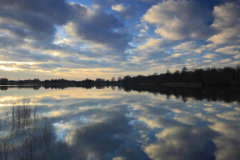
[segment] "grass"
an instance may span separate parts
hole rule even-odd
[[[11,113],[7,112],[3,119],[0,119],[0,160],[6,160],[10,159],[15,160],[22,160],[45,159],[56,159],[57,152],[65,153],[66,156],[68,156],[68,149],[64,139],[63,140],[56,142],[56,137],[54,133],[54,129],[52,125],[46,117],[41,116],[37,115],[37,107],[30,107],[29,103],[24,103],[24,104],[12,107]]]

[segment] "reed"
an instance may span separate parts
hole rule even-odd
[[[48,159],[54,159],[56,150],[54,130],[48,119],[45,117],[37,115],[37,108],[35,107],[32,108],[28,103],[24,103],[24,104],[12,107],[12,112],[6,112],[5,120],[5,124],[3,125],[2,121],[4,120],[0,119],[0,160],[6,160],[10,159],[17,160]]]

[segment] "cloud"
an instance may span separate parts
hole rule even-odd
[[[2,60],[6,61],[10,61],[29,62],[47,62],[54,61],[56,62],[60,60],[60,58],[52,55],[37,51],[38,50],[30,50],[26,48],[12,48],[11,52],[7,52],[9,53],[7,54],[4,53],[6,52],[2,52],[0,55],[4,55],[2,56]],[[2,50],[4,51],[4,49]]]
[[[139,1],[150,3],[149,2],[151,3],[152,2],[162,2],[164,0],[136,0]]]
[[[9,0],[4,0],[0,2],[0,18],[1,24],[0,28],[14,35],[24,38],[42,40],[52,40],[55,33],[56,32],[55,25],[65,25],[70,18],[72,13],[72,9],[70,5],[66,1],[62,0],[56,0],[58,1],[52,0],[43,1],[31,0],[27,0],[21,1],[15,0],[7,1]]]
[[[226,1],[222,0],[213,2],[205,1],[173,0],[161,1],[163,0],[104,0],[106,1],[93,0],[91,5],[88,6],[64,0],[47,0],[43,1],[31,0],[0,0],[0,57],[2,61],[15,61],[35,63],[31,65],[27,64],[23,64],[15,66],[3,64],[2,69],[8,70],[17,70],[22,73],[38,71],[45,71],[50,72],[54,75],[61,75],[60,72],[69,73],[68,75],[75,75],[74,78],[87,72],[90,77],[99,76],[133,74],[149,74],[149,72],[165,72],[166,69],[177,69],[183,65],[191,67],[201,67],[203,62],[212,61],[211,65],[234,65],[239,62],[234,60],[239,59],[239,47],[240,43],[239,38],[239,4],[234,1]],[[216,57],[222,63],[214,62]],[[223,61],[226,59],[232,59],[232,61]],[[94,72],[99,75],[89,75]]]
[[[229,55],[236,55],[240,54],[240,45],[236,46],[227,46],[223,48],[219,48],[214,51],[217,52],[218,52]]]
[[[68,133],[66,137],[66,141],[70,149],[69,150],[72,154],[73,157],[81,158],[85,159],[84,156],[94,157],[100,159],[107,156],[111,158],[116,157],[127,157],[128,155],[126,151],[131,147],[131,144],[136,145],[136,143],[134,142],[129,143],[134,134],[134,130],[133,126],[129,124],[132,118],[126,116],[126,113],[128,113],[128,106],[120,104],[121,105],[111,105],[116,103],[116,101],[122,101],[122,97],[111,97],[104,100],[102,98],[103,95],[107,95],[109,94],[103,93],[100,97],[100,99],[82,99],[81,102],[67,106],[71,111],[78,110],[79,106],[81,106],[81,109],[77,116],[86,117],[87,120],[90,120],[84,124],[79,124],[79,120],[77,121],[73,120],[72,125],[77,126],[81,126],[76,129],[75,128]],[[134,148],[138,154],[144,154],[141,150],[139,151]],[[74,135],[78,129],[80,135],[76,136]],[[130,101],[135,100],[134,96],[131,96]],[[64,124],[71,121],[60,121]],[[57,121],[58,121],[64,117],[57,117]],[[76,151],[80,148],[81,148],[81,153]],[[76,146],[76,142],[79,142],[79,146]],[[64,120],[68,120],[65,118],[70,118],[71,116],[64,118]],[[89,95],[92,96],[92,90]],[[124,100],[128,100],[127,96]],[[73,101],[77,101],[78,98]],[[74,112],[69,112],[72,114]]]
[[[125,10],[122,11],[117,13],[121,18],[122,19],[131,20],[138,19],[139,14],[138,10],[142,9],[138,6],[135,6],[129,5],[127,6],[126,6]]]
[[[165,47],[171,46],[174,43],[171,41],[160,39],[149,38],[145,44],[138,46],[138,48],[134,49],[133,50],[133,62],[138,64],[141,65],[144,63],[150,67],[151,69],[150,64],[153,68],[154,64],[156,67],[160,61],[163,63],[165,63],[170,62],[164,58],[171,57],[171,54],[165,51]]]
[[[151,38],[149,39],[148,39],[146,43],[143,45],[138,47],[138,50],[148,50],[152,49],[156,51],[163,51],[165,46],[169,43],[171,43],[163,40],[164,39],[157,39]]]
[[[174,47],[172,48],[176,51],[174,52],[189,52],[202,53],[205,49],[205,47],[203,46],[201,46],[194,41],[189,41],[191,42],[187,42],[181,43],[181,44]]]
[[[176,1],[170,0],[168,1],[163,1],[163,2],[153,6],[149,9],[145,15],[143,15],[142,20],[144,22],[156,25],[157,29],[156,28],[155,33],[167,39],[174,40],[196,39],[200,39],[206,37],[207,32],[208,28],[205,27],[205,23],[206,19],[199,6],[194,1],[180,0]]]
[[[197,154],[199,159],[215,159],[214,152],[216,148],[215,144],[210,140],[210,139],[216,135],[216,133],[212,131],[208,128],[202,128],[201,130],[193,127],[182,125],[184,126],[179,126],[171,127],[167,128],[160,132],[156,134],[157,140],[157,142],[150,144],[149,145],[145,147],[145,151],[149,156],[150,158],[158,160],[163,159],[173,159],[177,160],[184,159],[195,159]],[[187,139],[183,137],[188,137]]]
[[[207,53],[207,54],[203,56],[203,58],[212,59],[216,58],[217,54],[209,53]]]
[[[124,25],[112,14],[110,13],[106,13],[102,11],[90,11],[89,9],[85,9],[87,10],[81,14],[83,15],[80,15],[80,22],[78,19],[67,24],[66,29],[68,34],[86,43],[88,43],[98,45],[102,45],[103,47],[110,48],[123,51],[124,49],[131,47],[127,44],[131,39],[130,35],[121,30],[121,29]],[[78,7],[84,7],[79,5],[78,5]]]
[[[229,44],[235,44],[235,43],[240,41],[238,39],[240,38],[237,36],[239,33],[239,31],[237,27],[235,28],[229,28],[222,31],[221,33],[214,35],[207,40],[208,41],[212,41],[214,45]]]
[[[127,61],[129,57],[129,52],[125,49],[130,49],[129,42],[132,38],[125,29],[126,29],[124,25],[115,14],[107,13],[100,9],[90,9],[90,7],[75,3],[69,3],[63,0],[52,1],[54,0],[39,1],[33,0],[34,1],[24,0],[22,3],[16,0],[6,1],[5,0],[0,2],[0,51],[1,60],[6,61],[39,62],[36,64],[31,65],[25,64],[17,67],[20,71],[22,69],[26,71],[46,71],[50,72],[57,69],[57,71],[52,73],[57,75],[57,72],[63,71],[73,72],[73,69],[99,68],[95,70],[102,68],[128,68],[122,62]],[[6,66],[5,63],[1,69],[8,70],[17,70],[12,66]],[[61,61],[61,65],[56,64]]]
[[[139,10],[142,10],[140,9],[142,8],[137,5],[125,5],[128,3],[126,2],[123,4],[113,4],[111,7],[112,10],[115,11],[116,15],[118,15],[120,19],[125,20],[133,19],[134,18],[139,18],[136,16],[139,16]]]
[[[4,49],[5,48],[7,50],[11,51],[11,49],[16,48],[18,46],[20,46],[24,44],[25,43],[24,40],[15,38],[16,37],[11,37],[4,35],[5,36],[0,36],[0,47],[1,47],[0,49]]]
[[[20,12],[26,12],[24,11],[30,12],[33,14],[38,14],[42,15],[47,19],[49,19],[60,25],[66,23],[70,17],[71,9],[70,5],[64,0],[48,0],[44,1],[32,0],[26,0],[19,2],[21,1],[15,0],[3,0],[0,2],[0,6],[3,7],[10,8],[14,8]]]
[[[228,58],[229,59],[224,59],[220,61],[220,63],[224,63],[229,62],[232,60]]]
[[[112,5],[121,4],[125,1],[123,0],[104,0],[106,1],[93,0],[93,4],[95,4],[105,7],[109,7],[110,9]]]
[[[240,13],[240,5],[236,3],[226,3],[224,4],[219,6],[215,6],[213,11],[213,15],[215,19],[213,24],[210,26],[219,32],[216,34],[209,38],[207,41],[209,41],[213,42],[214,45],[229,44],[233,45],[234,44],[239,44],[239,39],[240,29],[239,31],[240,25],[240,19],[239,21]]]
[[[112,91],[108,89],[103,90],[75,88],[71,88],[61,92],[55,89],[49,90],[42,90],[38,92],[24,92],[31,97],[35,97],[38,107],[37,112],[48,116],[51,123],[54,123],[54,128],[57,133],[62,130],[68,129],[66,143],[69,148],[68,152],[71,158],[81,158],[86,159],[84,155],[90,155],[89,158],[100,159],[104,157],[111,159],[118,157],[134,159],[172,159],[176,160],[189,159],[238,159],[239,155],[239,108],[238,103],[216,103],[195,101],[188,98],[189,102],[187,104],[180,102],[172,96],[168,99],[163,95],[154,95],[147,93],[143,93],[139,94],[135,92],[128,93]],[[13,100],[24,99],[23,90],[12,89],[16,95],[11,97],[12,92],[10,91],[0,93],[2,96],[0,99],[5,104],[12,104]],[[74,137],[76,129],[82,133]],[[1,117],[6,117],[6,114],[1,109]],[[78,140],[79,146],[75,146]]]
[[[182,56],[182,54],[178,53],[174,54],[170,57],[174,57],[177,58]]]
[[[1,23],[0,28],[2,31],[7,32],[15,36],[22,38],[37,40],[46,40],[53,41],[56,31],[56,25],[63,26],[61,25],[66,25],[67,30],[70,35],[91,44],[97,44],[116,49],[120,49],[124,50],[125,48],[129,47],[128,43],[132,38],[125,32],[121,30],[124,26],[113,14],[104,12],[100,10],[91,11],[89,7],[80,4],[72,3],[67,3],[66,1],[62,0],[55,1],[51,0],[47,0],[46,3],[42,1],[37,1],[35,0],[31,1],[27,0],[20,3],[20,2],[16,0],[12,0],[11,3],[5,0],[0,2],[0,19]],[[54,5],[57,3],[59,5]]]
[[[111,9],[112,7],[112,10],[119,11],[124,11],[125,10],[125,6],[124,8],[123,4],[119,4],[115,5],[112,5]]]
[[[31,39],[42,40],[52,40],[55,32],[55,29],[52,22],[42,16],[37,14],[33,14],[30,12],[24,11],[26,12],[18,12],[14,9],[2,8],[0,11],[0,19],[1,23],[0,28],[2,31],[6,31],[13,35],[17,36],[18,37]]]
[[[211,26],[219,30],[223,30],[227,28],[236,27],[234,26],[239,25],[239,21],[238,19],[240,14],[239,5],[235,3],[225,3],[224,5],[216,6],[214,7],[213,14],[215,18],[214,22]]]
[[[239,121],[237,121],[232,117],[228,120],[229,112],[223,112],[223,114],[220,114],[216,115],[222,117],[220,118],[209,118],[209,121],[214,124],[209,125],[210,128],[217,132],[221,134],[221,136],[217,137],[214,141],[218,149],[217,149],[215,154],[217,159],[236,159],[236,157],[239,157],[239,153],[237,147],[235,146],[238,146],[240,137],[236,128],[238,128]],[[235,116],[235,115],[236,114],[232,115]]]
[[[212,62],[212,60],[204,60],[203,63],[208,63]]]
[[[240,54],[233,57],[236,59],[240,59]]]
[[[240,118],[240,112],[232,111],[228,111],[230,112],[226,112],[219,114],[216,115],[217,117],[222,118],[228,120],[239,121],[240,120],[239,116]]]

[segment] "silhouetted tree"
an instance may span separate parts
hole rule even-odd
[[[94,81],[97,83],[104,83],[106,81],[104,79],[98,78]]]
[[[143,76],[139,75],[135,77],[126,76],[122,79],[119,78],[119,82],[120,81],[125,85],[150,85],[148,84],[155,85],[162,84],[171,82],[178,83],[178,82],[185,83],[200,83],[204,85],[215,86],[227,86],[231,85],[238,86],[240,85],[240,65],[236,66],[238,67],[232,68],[234,67],[216,68],[198,69],[194,69],[190,70],[185,67],[182,68],[181,73],[178,71],[174,71],[176,72],[172,73],[168,70],[164,73],[159,75],[155,74],[146,76]]]
[[[0,80],[0,84],[4,85],[8,84],[8,79],[6,78],[1,78]]]
[[[122,80],[120,76],[118,77],[118,81],[121,81]]]
[[[114,82],[116,81],[115,77],[112,77],[111,81]]]
[[[37,78],[36,77],[33,81],[33,83],[40,83],[41,81]]]

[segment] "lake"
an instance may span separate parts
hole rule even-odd
[[[34,88],[2,87],[0,93],[0,137],[0,159],[80,159],[97,160],[101,159],[112,160],[139,160],[143,159],[164,160],[240,160],[240,116],[239,91],[225,89],[221,90],[213,89],[206,90],[201,88],[194,89],[172,88],[163,88],[157,89],[154,87],[147,92],[147,88],[98,87],[94,87],[89,89],[77,87],[67,88]]]

